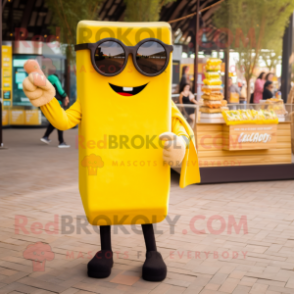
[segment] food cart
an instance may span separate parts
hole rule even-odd
[[[291,118],[294,112],[294,105],[283,105],[285,111],[283,115],[279,117],[279,122],[274,124],[252,124],[248,123],[232,125],[227,125],[224,119],[221,118],[219,114],[213,119],[207,120],[206,116],[199,112],[199,106],[177,104],[182,113],[190,124],[194,131],[198,154],[201,178],[201,183],[211,183],[274,180],[281,180],[294,179],[294,165],[291,144],[293,132],[291,132]],[[250,109],[258,110],[265,106],[258,104],[236,104],[234,105],[228,105],[229,110]],[[191,107],[195,109],[195,115],[187,115],[186,109]]]

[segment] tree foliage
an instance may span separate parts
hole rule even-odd
[[[268,49],[275,54],[279,54],[280,50],[277,45],[281,47],[281,41],[290,16],[293,12],[294,8],[294,1],[290,0],[226,0],[216,12],[214,16],[214,24],[228,34],[228,41],[229,47],[239,53],[239,64],[240,70],[244,72],[244,76],[247,82],[248,98],[249,100],[250,89],[249,85],[255,68],[258,64],[262,49]],[[274,62],[278,58],[272,58]]]
[[[274,48],[263,51],[260,52],[260,60],[261,60],[265,63],[267,68],[272,72],[281,61],[282,57],[281,58],[282,52],[282,41],[279,42],[276,42],[276,46],[274,46]]]
[[[94,20],[98,18],[98,12],[101,4],[104,0],[78,0],[80,1],[72,0],[46,0],[49,8],[52,12],[54,26],[51,27],[52,33],[55,34],[56,28],[60,28],[60,35],[59,40],[61,44],[66,44],[62,47],[65,49],[68,60],[72,60],[74,53],[73,47],[76,43],[76,29],[77,25],[80,20]]]
[[[176,0],[125,0],[126,7],[125,16],[125,21],[158,21],[160,17],[160,12],[162,7],[167,4],[171,2],[174,2]]]

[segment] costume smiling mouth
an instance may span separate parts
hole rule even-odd
[[[114,85],[109,83],[110,87],[117,93],[123,96],[131,96],[135,95],[139,93],[145,88],[147,84],[141,86],[135,87],[122,87]]]

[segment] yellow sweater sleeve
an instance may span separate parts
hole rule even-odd
[[[78,100],[67,110],[66,111],[62,109],[57,99],[53,98],[50,102],[45,105],[41,106],[41,109],[43,113],[48,120],[53,126],[59,130],[67,130],[74,127],[75,126],[80,123],[81,119],[81,111],[80,104]]]
[[[189,139],[189,137],[184,127],[179,119],[175,117],[173,117],[172,120],[172,132],[178,136],[184,136]]]

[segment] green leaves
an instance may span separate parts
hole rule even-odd
[[[56,27],[59,27],[61,35],[59,40],[69,60],[73,60],[74,54],[73,45],[76,44],[76,29],[77,25],[80,20],[97,20],[99,10],[103,2],[108,0],[78,0],[80,1],[72,0],[45,0],[49,8],[52,12],[54,25],[51,28],[52,34],[55,34]],[[126,7],[125,21],[159,21],[160,11],[163,6],[176,0],[125,0],[127,8]]]
[[[160,16],[160,11],[163,6],[171,2],[173,2],[176,0],[125,0],[126,8],[125,17],[125,21],[139,21],[137,22],[146,21],[158,21]]]
[[[215,13],[213,19],[214,24],[219,28],[228,28],[232,35],[233,40],[229,47],[239,53],[239,66],[243,71],[248,85],[253,75],[254,70],[258,63],[260,58],[265,59],[270,68],[276,64],[279,59],[278,53],[281,54],[282,42],[282,38],[290,16],[293,12],[294,8],[294,0],[227,0],[222,3],[220,8]]]
[[[102,0],[78,0],[80,1],[72,0],[45,0],[49,8],[52,12],[54,25],[51,28],[53,34],[55,33],[56,27],[60,27],[60,38],[59,40],[61,44],[65,44],[61,47],[65,49],[64,50],[69,60],[73,60],[74,56],[74,52],[73,47],[76,43],[76,29],[77,25],[80,20],[94,20],[98,18],[98,12],[101,5],[104,1]]]

